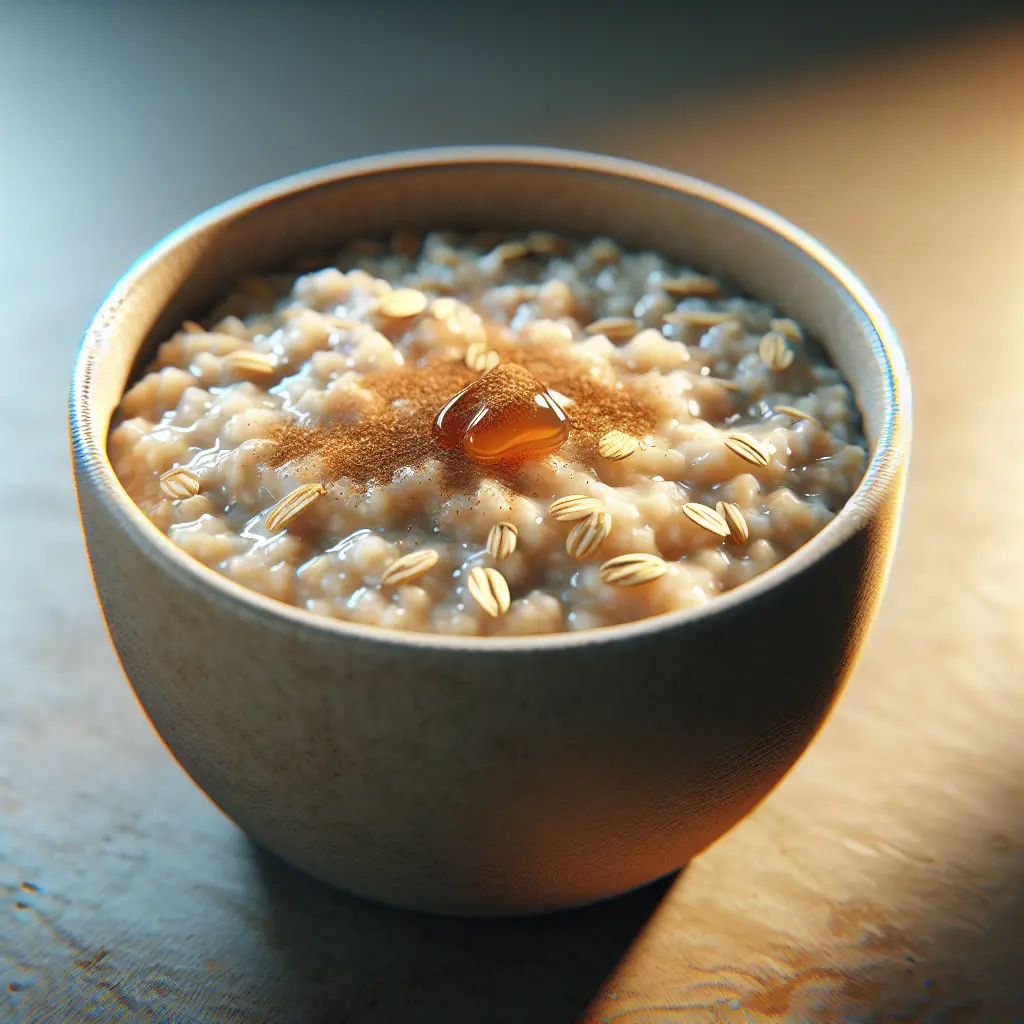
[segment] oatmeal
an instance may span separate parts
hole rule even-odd
[[[514,236],[399,232],[388,243],[357,240],[340,253],[267,278],[245,280],[202,324],[186,320],[123,398],[108,443],[115,472],[144,513],[182,550],[248,588],[321,615],[397,629],[467,635],[537,634],[598,627],[703,604],[781,561],[825,526],[858,487],[867,459],[852,393],[817,343],[781,311],[732,291],[726,283],[650,252],[627,252],[610,239],[576,241],[545,232]]]

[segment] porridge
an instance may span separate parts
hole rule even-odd
[[[578,241],[547,233],[460,236],[440,231],[353,242],[339,256],[308,261],[287,274],[245,280],[202,324],[186,320],[122,399],[108,442],[114,470],[142,511],[183,551],[248,588],[321,615],[397,629],[467,635],[537,634],[604,626],[702,604],[776,564],[822,529],[855,491],[868,458],[851,391],[815,341],[780,311],[654,253],[625,251],[610,239]]]

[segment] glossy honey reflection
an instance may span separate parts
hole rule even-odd
[[[482,465],[541,458],[555,451],[567,438],[571,426],[568,417],[544,384],[526,369],[516,364],[502,364],[484,374],[453,397],[438,413],[433,429],[438,445],[449,450],[462,449],[469,458]]]

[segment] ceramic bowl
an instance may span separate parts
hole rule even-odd
[[[78,500],[96,587],[122,667],[156,729],[190,776],[252,839],[308,872],[354,893],[403,907],[467,915],[534,913],[598,901],[676,870],[735,824],[780,781],[818,730],[854,664],[881,595],[897,530],[909,441],[909,389],[904,361],[889,325],[860,282],[817,242],[764,208],[704,182],[633,162],[555,150],[491,147],[423,151],[352,161],[283,180],[230,201],[186,224],[140,260],[114,288],[84,336],[71,391],[70,420]],[[782,563],[703,607],[577,634],[499,639],[406,634],[321,618],[250,591],[189,558],[151,524],[120,486],[105,452],[109,424],[127,383],[183,318],[202,315],[238,274],[276,270],[304,254],[337,248],[349,236],[441,226],[471,229],[548,229],[581,235],[607,234],[631,246],[650,247],[735,281],[751,294],[775,302],[819,337],[854,388],[872,452],[866,477],[843,510],[820,534]]]

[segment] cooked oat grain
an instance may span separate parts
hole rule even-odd
[[[729,535],[730,527],[718,511],[700,503],[689,502],[684,505],[683,510],[687,518],[706,531],[723,538]]]
[[[638,450],[640,443],[636,438],[621,431],[611,429],[600,438],[598,449],[600,456],[611,461],[617,461],[627,458]]]
[[[581,561],[593,554],[601,547],[611,530],[612,524],[611,516],[607,512],[599,511],[592,513],[573,527],[566,540],[566,552],[574,558]]]
[[[804,421],[809,423],[820,429],[821,425],[817,419],[811,415],[795,407],[787,405],[774,405],[772,408],[775,413],[786,415],[797,421]]]
[[[763,336],[758,347],[759,358],[770,369],[777,372],[787,369],[794,363],[795,353],[790,349],[785,337],[779,333],[771,331]]]
[[[487,550],[494,559],[499,561],[507,558],[513,554],[517,546],[518,530],[514,524],[504,521],[494,525],[489,532],[487,542]]]
[[[745,518],[738,505],[732,502],[724,501],[717,501],[716,510],[721,518],[728,524],[728,530],[730,538],[735,544],[743,544],[747,542],[749,535],[749,529]]]
[[[159,478],[159,485],[162,492],[169,497],[176,500],[182,500],[197,495],[201,488],[200,478],[192,471],[184,467],[177,467],[162,474]]]
[[[280,500],[268,511],[265,521],[266,530],[273,533],[287,528],[294,520],[308,509],[326,493],[326,489],[319,483],[307,483],[298,487]]]
[[[258,376],[272,375],[278,367],[274,355],[242,349],[237,349],[226,354],[223,358],[223,364],[226,369],[237,374],[252,374]]]
[[[385,586],[394,586],[411,582],[420,578],[438,563],[439,555],[437,551],[431,548],[423,548],[411,552],[395,560],[381,575],[381,584]]]
[[[467,584],[468,589],[475,602],[490,616],[495,618],[505,614],[510,608],[510,591],[505,577],[496,569],[477,566],[470,571]]]
[[[654,581],[666,573],[667,567],[663,559],[655,555],[644,553],[630,553],[613,558],[603,563],[599,570],[601,580],[608,585],[619,587],[631,587]]]
[[[610,317],[594,321],[584,327],[584,332],[590,335],[603,335],[612,341],[625,341],[634,336],[639,329],[638,323],[631,318],[619,317]]]
[[[408,288],[401,288],[385,295],[379,302],[375,311],[386,317],[394,319],[406,319],[422,313],[427,307],[429,301],[426,295],[419,290]]]
[[[770,454],[766,445],[746,433],[739,432],[730,434],[725,441],[727,447],[742,459],[754,465],[764,467],[770,463]]]
[[[678,277],[664,279],[659,282],[661,289],[670,295],[678,298],[695,297],[713,298],[718,296],[721,291],[720,284],[713,278],[704,275],[686,274]]]
[[[793,344],[799,344],[803,342],[804,338],[803,330],[797,322],[790,318],[772,318],[769,323],[769,330],[780,334]]]
[[[593,513],[602,510],[603,504],[600,499],[589,497],[583,495],[573,494],[558,499],[550,505],[548,511],[557,521],[572,522],[584,519]]]

